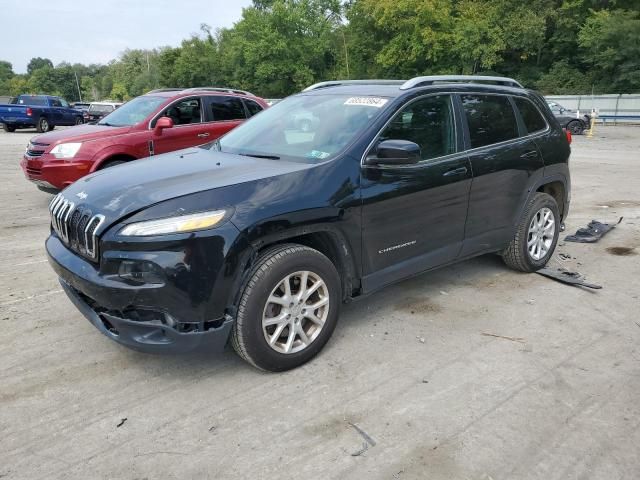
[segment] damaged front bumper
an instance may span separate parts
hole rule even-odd
[[[53,234],[46,243],[49,262],[57,274],[62,288],[75,306],[99,331],[112,340],[132,349],[152,353],[182,353],[200,350],[210,352],[223,350],[230,335],[233,319],[227,315],[206,321],[200,312],[177,291],[175,286],[169,282],[160,284],[129,285],[104,274],[94,265],[67,249]]]

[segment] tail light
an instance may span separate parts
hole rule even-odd
[[[568,143],[571,144],[572,142],[572,135],[570,131],[566,129],[564,129]]]
[[[32,116],[32,109],[29,107],[27,107],[26,110],[26,115],[28,116]]]

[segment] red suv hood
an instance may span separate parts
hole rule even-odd
[[[46,144],[77,142],[84,142],[92,140],[115,136],[127,133],[131,128],[130,126],[122,127],[113,127],[97,125],[91,125],[87,124],[74,127],[67,129],[42,134],[32,138],[31,141]]]

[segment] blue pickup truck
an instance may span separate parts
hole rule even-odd
[[[68,103],[60,97],[44,95],[19,95],[8,104],[0,104],[0,122],[6,132],[12,132],[20,128],[36,128],[40,133],[52,130],[55,126],[78,125],[83,123],[83,112],[70,107]]]

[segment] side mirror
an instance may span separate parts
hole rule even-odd
[[[410,141],[402,140],[386,140],[379,143],[376,150],[365,158],[365,165],[406,165],[415,164],[421,161],[421,150],[418,144]]]
[[[161,135],[163,130],[169,128],[173,128],[174,126],[173,120],[171,118],[162,116],[158,119],[156,123],[154,128],[154,132],[158,135]]]

